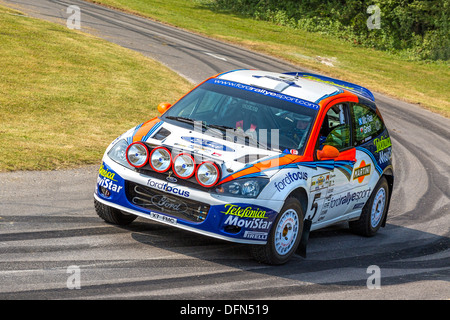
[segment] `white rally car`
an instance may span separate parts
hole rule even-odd
[[[200,84],[174,104],[159,104],[158,109],[162,115],[136,126],[113,141],[104,154],[95,192],[95,207],[99,216],[109,223],[129,224],[138,216],[212,237],[251,245],[251,252],[258,261],[271,264],[286,263],[296,251],[304,256],[309,232],[343,221],[349,221],[350,228],[362,235],[373,236],[385,223],[393,186],[392,147],[388,132],[370,91],[354,84],[318,75],[306,73],[277,73],[249,70],[236,70],[211,77]]]

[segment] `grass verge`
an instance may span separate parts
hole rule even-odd
[[[450,118],[450,70],[447,62],[429,62],[409,61],[388,53],[356,46],[332,37],[280,26],[264,21],[259,21],[230,13],[212,11],[208,5],[209,0],[87,0],[144,16],[211,37],[256,50],[327,75],[359,84],[377,92],[409,102],[417,104]]]
[[[45,170],[67,168],[99,163],[105,149],[114,138],[131,127],[155,116],[157,104],[163,101],[173,102],[191,88],[192,84],[164,66],[135,52],[85,34],[71,30],[59,25],[24,16],[19,12],[0,6],[0,171],[25,170]]]

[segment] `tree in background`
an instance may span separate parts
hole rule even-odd
[[[211,0],[210,4],[214,10],[233,12],[285,26],[332,35],[359,45],[398,53],[410,59],[427,60],[450,60],[450,0],[289,0]],[[370,6],[378,6],[380,14],[380,28],[367,28],[367,21],[370,16],[367,10]]]

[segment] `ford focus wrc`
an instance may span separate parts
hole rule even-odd
[[[308,73],[278,73],[250,70],[236,70],[211,77],[197,86],[173,105],[163,103],[158,106],[159,116],[136,126],[113,141],[104,154],[94,193],[96,213],[107,222],[118,224],[129,224],[138,216],[208,236],[235,242],[249,244],[254,258],[267,264],[282,264],[288,261],[296,251],[305,256],[309,232],[348,220],[351,229],[361,235],[372,236],[385,224],[394,178],[391,160],[392,146],[389,135],[371,92],[363,87],[336,79]]]

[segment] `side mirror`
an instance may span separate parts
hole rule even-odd
[[[340,153],[339,153],[338,149],[334,147],[329,145],[325,145],[322,150],[318,150],[317,152],[317,156],[318,160],[329,159],[333,159],[338,157]]]
[[[157,108],[160,113],[162,114],[168,110],[171,106],[171,104],[169,103],[160,103]]]

